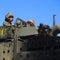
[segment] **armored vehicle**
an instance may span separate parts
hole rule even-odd
[[[11,27],[6,27],[0,26],[0,60],[60,60],[60,37],[56,35],[60,32],[60,25],[55,25],[55,22],[54,25],[51,29],[48,25],[46,25],[40,24],[38,27],[34,26],[29,26],[31,25],[27,24],[28,23],[19,18],[17,18],[15,24]]]

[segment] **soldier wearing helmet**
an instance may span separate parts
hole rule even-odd
[[[31,19],[26,22],[31,26],[36,26],[34,24],[34,20]]]
[[[4,21],[3,25],[7,27],[11,27],[12,25],[12,23],[10,22],[12,22],[14,17],[11,13],[7,13],[5,17],[5,21]]]

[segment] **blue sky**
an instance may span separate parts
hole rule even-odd
[[[60,24],[60,0],[0,0],[0,25],[3,25],[3,22],[5,18],[5,15],[9,12],[10,12],[14,15],[14,19],[13,24],[14,24],[16,18],[18,17],[26,21],[30,19],[33,19],[35,21],[35,25],[39,25],[40,23],[47,24],[50,26],[52,26],[52,22],[53,24],[52,19],[53,14],[56,14],[56,24]]]

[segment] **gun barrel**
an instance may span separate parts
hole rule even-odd
[[[20,18],[16,18],[16,20],[20,20],[21,22],[26,23],[25,21]]]

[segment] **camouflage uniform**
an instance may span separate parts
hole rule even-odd
[[[4,26],[8,26],[11,27],[12,25],[10,21],[7,19],[10,17],[14,18],[12,17],[14,16],[10,13],[8,13],[7,15],[6,13],[5,20],[3,23]]]
[[[6,26],[12,26],[12,24],[6,21],[4,21],[3,25]]]

